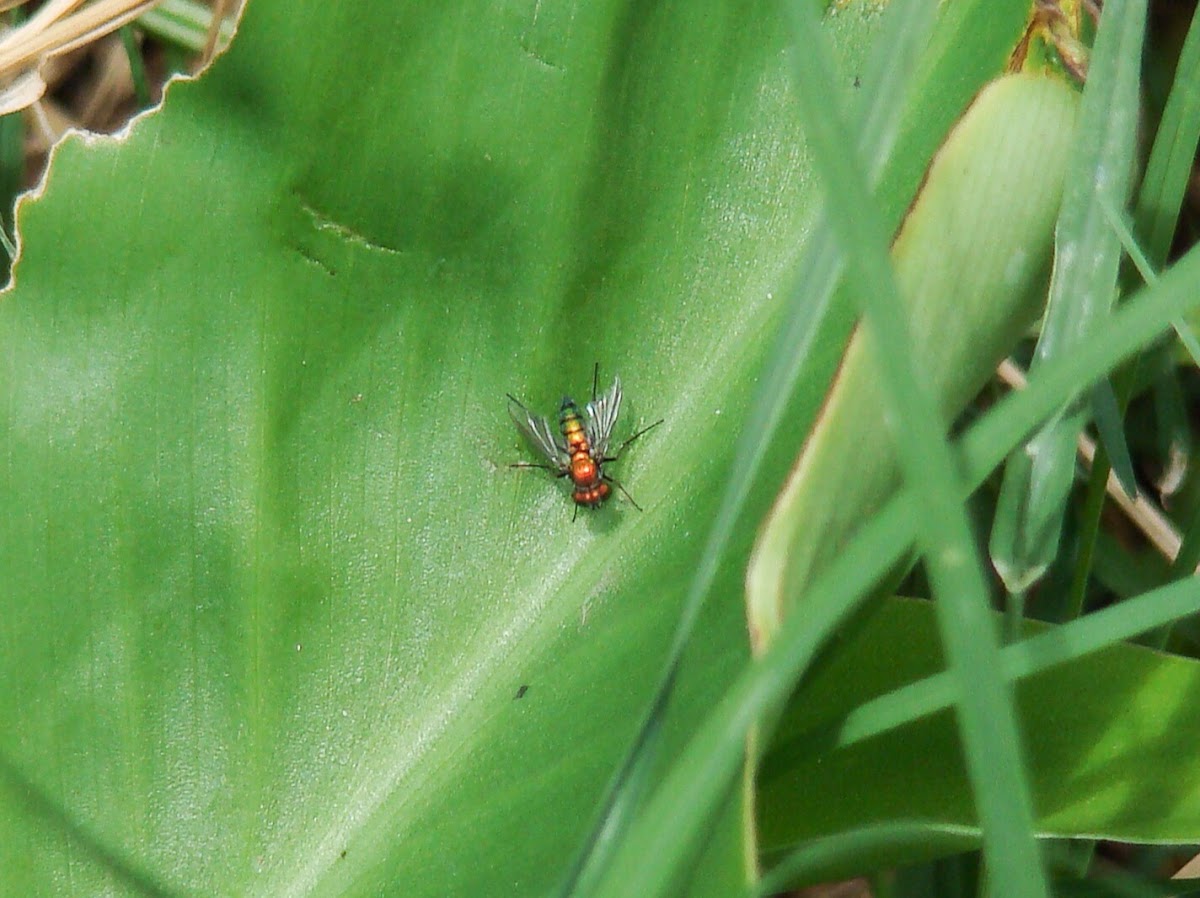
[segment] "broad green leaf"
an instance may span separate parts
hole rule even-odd
[[[252,0],[232,49],[200,81],[173,85],[164,108],[118,139],[71,139],[57,151],[42,196],[22,206],[16,286],[0,300],[0,603],[0,710],[0,863],[6,888],[20,894],[540,894],[556,886],[592,828],[599,799],[632,738],[656,679],[747,402],[813,210],[813,193],[782,55],[788,37],[771,5],[706,2],[649,9],[634,3],[492,5]],[[507,464],[532,458],[504,411],[506,391],[549,414],[565,391],[584,400],[597,359],[605,382],[619,371],[627,394],[617,438],[655,418],[667,419],[610,469],[646,509],[641,515],[620,498],[577,520],[563,484]],[[722,566],[673,695],[665,756],[688,735],[748,655],[740,589],[752,531],[745,531]],[[911,153],[896,170],[918,173],[949,122],[979,84],[976,69],[907,128]],[[711,875],[697,875],[696,894],[715,894],[742,875],[739,795],[716,821]],[[871,9],[850,8],[831,27],[846,58],[843,91],[875,21]],[[803,434],[793,433],[766,468],[776,484]],[[885,194],[898,215],[917,184],[896,177]],[[826,386],[816,375],[794,404],[815,409]],[[751,517],[768,503],[761,487],[748,505]]]
[[[406,894],[532,893],[554,886],[584,836],[655,678],[741,407],[810,205],[799,137],[778,55],[784,40],[773,10],[739,14],[718,3],[654,13],[617,3],[501,9],[259,2],[251,4],[234,49],[200,82],[174,85],[165,108],[120,140],[71,140],[58,151],[43,197],[21,210],[24,253],[0,310],[4,518],[0,549],[4,588],[1,858],[7,885],[24,893],[179,890],[212,894],[361,893],[404,884]],[[612,469],[647,510],[641,515],[620,500],[575,522],[566,492],[551,478],[506,467],[529,454],[505,413],[506,390],[549,412],[564,392],[586,392],[595,359],[622,375],[628,397],[622,428],[661,414],[668,422]],[[746,652],[740,602],[714,603],[674,708],[686,722]]]

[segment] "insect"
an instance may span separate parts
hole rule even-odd
[[[610,483],[618,488],[640,512],[640,507],[622,484],[603,471],[602,465],[618,460],[621,454],[633,441],[663,422],[662,418],[627,438],[610,456],[607,449],[619,413],[623,395],[619,377],[615,377],[612,387],[603,395],[597,396],[598,363],[594,371],[592,399],[582,411],[570,397],[563,397],[558,414],[560,439],[556,437],[548,418],[534,414],[512,395],[508,394],[510,414],[518,428],[550,464],[519,462],[511,467],[546,469],[559,478],[570,477],[573,485],[572,498],[576,504],[576,515],[580,506],[597,508],[611,495]]]

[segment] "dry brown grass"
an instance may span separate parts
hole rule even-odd
[[[165,43],[139,27],[138,17],[160,4],[162,0],[48,0],[40,5],[0,0],[0,13],[10,16],[20,6],[27,17],[0,35],[0,114],[23,112],[26,118],[26,185],[37,181],[49,149],[70,128],[108,134],[119,129],[143,107],[135,87],[129,47],[116,32],[124,26],[132,24],[137,65],[143,70],[150,103],[158,102],[163,84],[174,71],[167,58]],[[206,65],[221,47],[222,23],[230,23],[240,12],[243,0],[207,0],[195,7],[207,15],[208,33],[202,49],[189,55],[188,70],[194,72]]]

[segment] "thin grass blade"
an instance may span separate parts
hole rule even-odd
[[[1048,359],[1071,352],[1109,311],[1115,298],[1121,245],[1103,212],[1106,205],[1121,209],[1131,188],[1138,107],[1139,68],[1146,8],[1144,0],[1119,0],[1104,5],[1081,109],[1077,152],[1068,181],[1057,231],[1056,261],[1045,320],[1031,367],[1031,380]],[[1011,593],[1023,593],[1043,575],[1057,551],[1066,497],[1075,477],[1075,441],[1085,421],[1085,408],[1075,404],[1042,429],[1007,466],[990,544],[993,563]]]

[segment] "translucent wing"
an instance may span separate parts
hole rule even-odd
[[[614,383],[608,392],[595,399],[587,404],[588,434],[593,453],[600,459],[606,456],[609,443],[620,409],[622,398],[619,376],[614,378]]]
[[[552,466],[561,471],[569,469],[569,457],[564,448],[559,445],[555,438],[555,431],[546,417],[533,414],[522,404],[510,395],[509,400],[509,414],[518,428],[535,448],[543,455]]]

